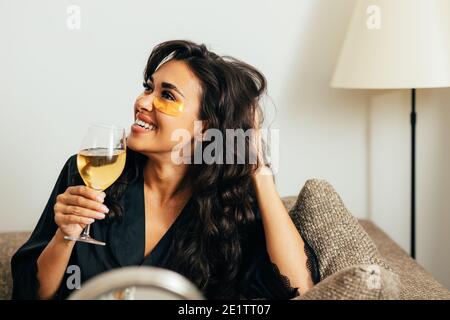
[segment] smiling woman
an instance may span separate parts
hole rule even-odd
[[[259,130],[261,115],[259,100],[266,90],[266,81],[263,75],[253,67],[232,57],[220,57],[205,47],[189,41],[176,40],[161,43],[153,49],[144,72],[144,90],[136,99],[133,110],[135,120],[128,137],[126,166],[121,176],[106,192],[105,205],[110,209],[107,217],[93,225],[92,231],[97,240],[105,239],[108,244],[106,248],[68,244],[63,240],[62,224],[92,223],[84,218],[98,219],[92,212],[98,205],[85,199],[91,196],[85,189],[70,187],[82,184],[72,156],[66,163],[33,235],[15,255],[12,262],[15,298],[66,298],[71,290],[65,283],[67,265],[78,265],[82,272],[83,282],[96,275],[114,268],[133,265],[157,266],[173,270],[187,277],[210,299],[250,298],[289,299],[307,290],[319,280],[315,255],[299,234],[277,194],[272,177],[263,175],[264,158],[259,149],[260,143],[245,137],[245,159],[250,159],[250,153],[256,151],[258,155],[256,163],[225,162],[225,159],[242,157],[238,150],[222,141],[224,147],[223,162],[205,163],[174,163],[171,156],[173,149],[179,147],[179,141],[172,139],[173,131],[183,129],[193,137],[186,142],[193,158],[196,152],[204,152],[214,141],[197,144],[194,138],[210,129],[218,130],[225,138],[227,129]],[[62,213],[63,219],[54,219],[55,212]],[[203,126],[195,126],[196,121],[202,121]]]

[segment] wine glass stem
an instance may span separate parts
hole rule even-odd
[[[90,237],[90,224],[88,225],[84,228],[82,233],[81,236],[84,237]]]
[[[83,237],[90,238],[90,224],[88,224],[83,230],[82,234],[80,235]],[[100,192],[104,190],[103,189],[93,188],[95,190]]]

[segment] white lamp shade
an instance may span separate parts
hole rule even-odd
[[[450,0],[359,0],[355,7],[340,54],[331,83],[331,87],[342,88],[383,89],[420,88],[445,87],[450,86]]]

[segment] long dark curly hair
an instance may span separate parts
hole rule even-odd
[[[195,283],[209,299],[220,299],[237,298],[238,294],[236,287],[239,278],[245,241],[248,236],[250,228],[255,221],[256,199],[251,177],[259,163],[238,163],[237,158],[243,156],[234,144],[234,148],[230,148],[225,141],[227,129],[251,129],[255,127],[255,113],[259,113],[261,122],[263,121],[259,101],[266,89],[266,80],[262,73],[248,64],[229,56],[220,56],[208,50],[205,45],[183,40],[175,40],[161,43],[154,48],[149,57],[144,73],[144,82],[151,77],[160,64],[170,59],[184,61],[201,82],[202,93],[199,119],[206,123],[204,130],[213,128],[220,130],[224,139],[223,144],[224,150],[222,163],[204,164],[196,164],[192,161],[184,181],[192,190],[191,209],[192,219],[185,220],[183,226],[175,230],[170,268],[182,274]],[[145,156],[128,148],[126,166],[120,178],[107,191],[106,203],[110,210],[109,219],[120,219],[123,209],[118,203],[128,184],[133,183],[138,177],[147,160]],[[251,150],[251,141],[246,135],[245,142],[245,159],[249,159]],[[203,150],[213,141],[205,141],[197,146]],[[225,156],[232,154],[235,161],[227,163]]]

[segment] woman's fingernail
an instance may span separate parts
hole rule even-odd
[[[102,211],[106,213],[110,212],[109,211],[109,209],[105,206],[103,205],[102,207]]]
[[[104,202],[104,197],[102,195],[98,195],[97,198],[98,201],[103,202]]]

